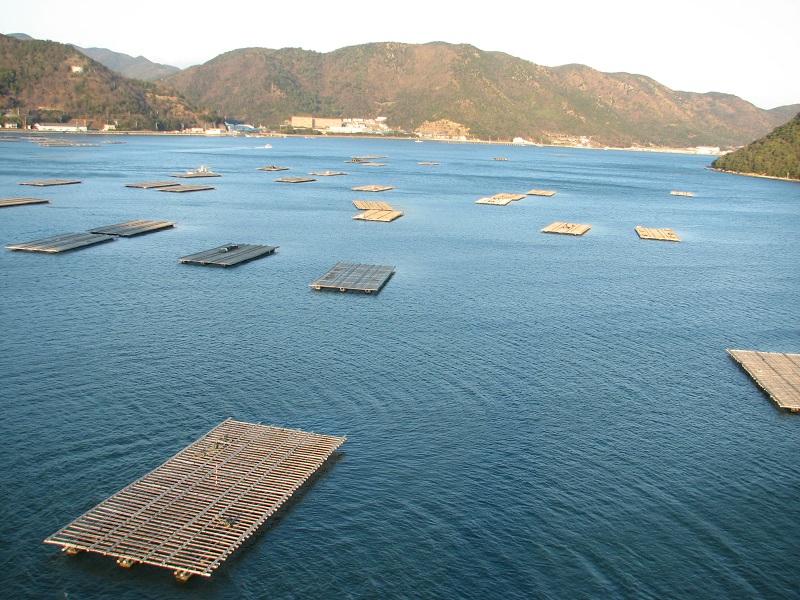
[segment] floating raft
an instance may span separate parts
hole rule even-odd
[[[289,170],[289,167],[280,166],[268,165],[268,166],[257,168],[257,170],[264,171],[280,171]]]
[[[50,253],[58,253],[81,248],[100,243],[111,241],[115,239],[113,236],[105,235],[96,235],[88,233],[67,233],[56,236],[18,244],[13,244],[5,246],[8,249],[13,250],[37,252]]]
[[[390,222],[404,215],[403,211],[396,211],[390,204],[383,202],[377,202],[358,200],[352,201],[355,207],[363,212],[353,216],[353,219],[360,220],[383,222]]]
[[[156,190],[160,192],[183,193],[211,190],[217,189],[212,186],[204,185],[183,185],[179,184],[175,186],[166,187]]]
[[[24,185],[42,187],[65,185],[78,184],[82,182],[79,180],[66,180],[55,179],[51,180],[40,180],[36,181],[20,182],[19,185]]]
[[[727,349],[728,353],[769,396],[779,407],[795,412],[800,412],[800,354],[790,354]]]
[[[134,220],[117,224],[104,226],[89,230],[89,233],[96,234],[102,234],[114,236],[131,237],[173,227],[175,222],[165,222],[138,220]]]
[[[404,212],[392,210],[367,210],[363,212],[355,215],[352,218],[356,220],[360,220],[380,222],[390,222],[395,220],[404,215]]]
[[[691,192],[683,191],[671,191],[669,195],[678,196],[692,197],[695,195]]]
[[[329,171],[315,172],[309,172],[309,175],[320,176],[341,176],[346,175],[349,173],[338,171],[331,171],[327,170]]]
[[[430,161],[424,161],[417,164],[422,165],[438,165],[441,163]]]
[[[541,190],[533,189],[526,192],[526,195],[544,196],[548,197],[552,196],[556,194],[556,192],[552,190]]]
[[[383,155],[367,155],[363,156],[358,156],[352,157],[352,160],[358,162],[366,160],[376,160],[389,158],[389,156]]]
[[[380,185],[373,184],[351,188],[354,191],[374,192],[378,192],[387,191],[393,189],[393,186],[382,186]]]
[[[363,162],[359,163],[363,166],[381,167],[386,166],[387,163],[369,162]]]
[[[379,291],[394,273],[394,266],[363,264],[339,262],[320,278],[308,285],[317,290],[324,288],[331,289],[338,289],[341,293],[350,290],[356,290],[363,291],[368,294],[374,291]]]
[[[591,229],[591,226],[586,224],[579,224],[560,222],[555,222],[541,229],[542,232],[547,233],[563,234],[570,235],[579,236],[584,234]]]
[[[180,174],[173,174],[169,177],[192,179],[190,178],[202,178],[217,177],[221,177],[221,174],[210,172],[212,171],[193,171]]]
[[[388,203],[374,201],[354,200],[353,204],[357,209],[362,210],[394,210]]]
[[[664,241],[680,242],[680,239],[671,229],[665,228],[658,229],[654,228],[645,228],[640,226],[636,226],[635,231],[641,239],[648,239]]]
[[[49,200],[29,198],[25,197],[18,197],[14,198],[0,198],[0,208],[14,206],[49,203]]]
[[[224,267],[231,266],[250,261],[272,253],[279,247],[228,243],[219,247],[182,257],[178,259],[182,264],[193,263],[204,265],[218,265]]]
[[[525,195],[506,193],[499,193],[489,198],[481,198],[474,203],[478,204],[482,204],[504,206],[513,201],[518,201],[526,197]]]
[[[43,543],[58,545],[68,554],[84,551],[115,557],[120,566],[127,567],[138,563],[173,569],[175,577],[183,581],[194,575],[208,577],[232,553],[264,524],[294,492],[304,484],[346,439],[271,426],[233,421],[228,419],[154,470],[101,503],[46,539]]]
[[[290,178],[279,178],[274,181],[278,182],[291,183],[295,183],[312,182],[317,180],[313,178],[295,177]]]
[[[508,158],[504,157],[495,157],[491,160],[498,161],[508,161]]]
[[[148,189],[153,189],[164,188],[169,187],[180,186],[181,184],[177,182],[165,181],[158,181],[154,182],[143,182],[139,183],[125,184],[125,187],[131,188]]]

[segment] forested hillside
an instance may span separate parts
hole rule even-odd
[[[74,118],[115,123],[122,129],[172,130],[207,122],[207,118],[178,94],[167,91],[154,84],[125,78],[83,54],[70,45],[38,40],[22,40],[0,34],[0,105],[2,120],[26,124],[42,121],[64,122]]]
[[[739,146],[764,135],[786,119],[778,112],[762,110],[735,96],[724,94],[699,94],[672,90],[647,77],[622,73],[603,73],[579,64],[548,68],[503,53],[482,51],[472,46],[437,42],[426,44],[375,43],[343,48],[325,54],[297,49],[248,48],[225,53],[203,65],[188,68],[163,80],[194,102],[210,107],[217,114],[275,127],[297,114],[330,117],[387,117],[390,125],[410,131],[439,120],[460,124],[472,136],[483,139],[506,139],[521,136],[534,141],[549,142],[563,135],[591,137],[594,144],[620,146]]]
[[[713,167],[721,170],[747,174],[754,174],[795,179],[800,180],[800,113],[791,120],[777,128],[766,136],[736,151],[716,159],[712,164]]]

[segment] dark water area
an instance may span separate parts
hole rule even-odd
[[[265,140],[114,136],[126,144],[47,148],[25,141],[0,144],[0,196],[49,198],[52,204],[0,209],[0,241],[5,245],[136,219],[175,221],[174,229],[55,255],[0,250],[0,406],[2,413],[0,596],[12,598],[800,598],[800,416],[779,411],[726,354],[725,348],[800,353],[800,184],[711,172],[710,157],[554,148],[453,145],[392,140],[298,138]],[[67,557],[41,540],[162,462],[228,417],[349,437],[338,454],[285,510],[208,578],[176,583],[168,570],[139,566],[124,571],[103,556]],[[307,285],[339,261],[395,265],[396,273],[379,294],[316,292]],[[228,242],[280,246],[274,255],[230,269],[182,265],[175,259]],[[205,164],[223,177],[185,182],[214,185],[214,191],[180,194],[124,188],[125,183],[158,180]],[[406,215],[390,224],[353,221],[355,199],[386,201]],[[475,205],[479,197],[534,188],[557,190],[553,198],[530,197],[503,207]],[[556,220],[592,225],[583,237],[545,235],[538,230]],[[273,180],[322,170],[345,170],[350,174],[291,186]],[[635,226],[672,228],[682,243],[639,240]],[[82,184],[41,189],[17,186],[21,180],[79,178]],[[388,155],[385,168],[344,163],[351,155]],[[350,188],[368,183],[395,186],[382,194],[359,194]],[[278,174],[255,170],[267,163],[292,167]],[[669,190],[692,190],[694,198],[670,197]]]

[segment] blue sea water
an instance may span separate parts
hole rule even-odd
[[[264,140],[114,136],[126,144],[47,148],[25,141],[0,143],[0,197],[34,196],[52,204],[0,209],[0,241],[5,245],[136,219],[176,221],[174,229],[57,255],[0,250],[0,399],[3,451],[0,466],[0,597],[20,598],[800,598],[800,416],[779,411],[726,354],[726,348],[800,353],[800,184],[711,172],[709,157],[591,150],[446,144],[397,140],[295,138]],[[169,571],[140,566],[124,571],[102,556],[67,557],[41,540],[148,471],[228,417],[349,437],[339,453],[287,508],[208,579],[176,583]],[[396,274],[379,294],[316,292],[307,285],[339,261],[396,265]],[[176,258],[228,242],[280,246],[274,255],[231,269],[182,265]],[[126,188],[125,183],[160,180],[203,164],[224,176],[208,181],[216,190],[180,195]],[[353,199],[387,201],[406,215],[391,224],[353,221]],[[503,207],[475,205],[479,197],[534,188],[557,190],[552,198],[530,197]],[[538,230],[555,220],[592,224],[584,237],[545,235]],[[683,243],[638,240],[635,226],[672,228]],[[345,170],[350,174],[290,186],[273,180],[320,170]],[[79,186],[19,188],[21,180],[79,178]],[[342,163],[351,155],[388,155],[385,168]],[[358,194],[350,188],[368,183],[395,186],[382,194]],[[292,167],[278,174],[255,170],[267,163]],[[671,197],[672,189],[693,191],[694,198]]]

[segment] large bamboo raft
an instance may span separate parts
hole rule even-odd
[[[727,349],[728,353],[769,396],[779,407],[795,412],[800,412],[800,354],[789,354],[770,352],[761,352],[745,350],[735,350]]]
[[[263,524],[328,458],[347,439],[270,426],[233,421],[228,419],[154,470],[101,503],[46,539],[44,543],[59,545],[68,555],[84,551],[115,557],[120,566],[127,567],[139,563],[172,569],[178,579],[185,580],[194,575],[209,577],[216,568]]]

